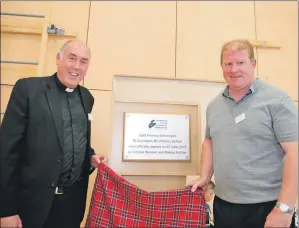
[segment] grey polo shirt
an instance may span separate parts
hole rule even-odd
[[[271,201],[277,199],[281,188],[283,163],[285,154],[279,143],[298,140],[298,111],[292,99],[284,92],[258,79],[256,79],[248,92],[240,101],[236,102],[229,94],[228,86],[224,91],[211,101],[207,108],[206,116],[207,120],[205,137],[212,140],[214,173],[216,186],[215,192],[218,197],[226,201],[233,203],[257,203]]]

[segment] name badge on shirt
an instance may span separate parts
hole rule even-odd
[[[89,121],[93,120],[93,117],[91,113],[88,113],[88,119]]]
[[[236,117],[235,120],[235,124],[237,124],[246,119],[245,113],[242,113],[242,114]]]

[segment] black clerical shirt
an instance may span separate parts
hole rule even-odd
[[[61,83],[56,76],[57,85],[58,83],[59,92],[61,103],[61,107],[63,123],[63,161],[62,172],[58,182],[58,186],[69,186],[73,183],[80,177],[82,169],[82,165],[84,160],[87,149],[87,115],[84,110],[82,103],[80,94],[78,88],[73,89],[69,89]]]

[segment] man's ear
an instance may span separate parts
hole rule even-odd
[[[251,60],[251,62],[254,68],[256,68],[256,60],[254,59],[255,60]]]
[[[56,58],[56,64],[57,66],[59,62],[61,58],[61,57],[60,53],[57,53]]]

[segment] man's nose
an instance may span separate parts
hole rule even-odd
[[[74,63],[74,68],[77,69],[79,69],[80,65],[80,62],[78,61],[76,61],[75,65]]]
[[[232,64],[231,71],[232,72],[237,72],[239,70],[237,64]]]

